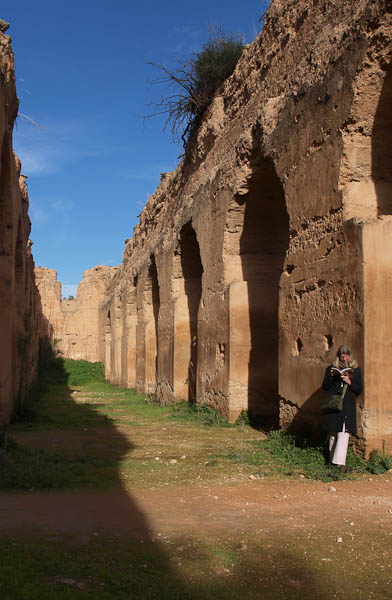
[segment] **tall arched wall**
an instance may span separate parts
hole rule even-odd
[[[18,103],[15,87],[14,62],[10,38],[0,32],[0,150],[1,154],[0,173],[0,425],[8,423],[13,411],[23,408],[36,377],[39,345],[40,302],[34,279],[34,266],[29,238],[31,226],[28,211],[29,200],[24,177],[21,173],[21,166],[12,149],[12,132],[18,109]]]
[[[121,359],[123,382],[134,383],[139,391],[155,393],[163,402],[184,398],[213,405],[232,420],[243,410],[249,410],[263,421],[294,429],[318,430],[318,401],[323,371],[341,343],[349,343],[365,371],[373,351],[371,341],[380,315],[392,322],[390,301],[384,293],[390,287],[391,228],[389,207],[391,150],[381,132],[391,124],[390,54],[391,20],[390,5],[386,0],[328,1],[274,1],[266,14],[264,27],[258,39],[246,48],[232,77],[227,81],[208,110],[188,155],[173,174],[165,174],[155,194],[148,200],[132,239],[127,241],[123,261],[106,292],[102,315],[121,289],[126,290],[127,308],[122,310],[122,354],[131,344],[134,349]],[[377,333],[378,363],[372,363],[372,379],[365,375],[366,388],[359,406],[359,440],[367,449],[392,443],[392,427],[389,422],[392,377],[386,379],[377,399],[367,383],[380,376],[379,365],[385,365],[390,340]],[[114,323],[109,321],[107,337],[101,336],[100,356],[112,356],[105,369],[117,381],[112,354],[104,348],[106,338],[113,345]],[[152,257],[156,266],[156,313],[152,309],[150,266]],[[152,332],[156,338],[155,380],[151,382],[151,340]],[[373,299],[370,279],[377,277],[377,303]],[[195,370],[195,390],[190,388],[189,369]],[[186,250],[194,254],[194,278],[189,273],[192,262]],[[382,146],[383,165],[376,146]],[[369,92],[365,103],[362,90]]]

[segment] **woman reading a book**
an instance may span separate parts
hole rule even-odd
[[[336,358],[333,364],[327,367],[322,386],[326,390],[328,395],[343,395],[343,410],[336,412],[332,412],[326,413],[323,417],[322,426],[322,430],[329,434],[329,445],[330,461],[344,470],[345,466],[349,438],[349,434],[355,434],[357,429],[356,422],[356,398],[362,391],[362,375],[357,363],[352,356],[350,348],[345,345],[341,345],[338,350]]]

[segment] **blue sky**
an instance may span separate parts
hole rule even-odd
[[[197,4],[181,1],[162,3],[155,0],[134,3],[123,0],[37,0],[2,0],[0,17],[9,22],[15,57],[18,95],[20,99],[20,114],[14,134],[14,147],[22,162],[22,172],[28,176],[34,260],[37,265],[56,269],[63,286],[63,296],[74,295],[84,271],[98,264],[117,265],[121,263],[125,239],[131,236],[145,202],[159,184],[160,173],[174,170],[183,148],[173,143],[169,132],[163,133],[164,117],[143,121],[142,115],[149,112],[149,103],[159,99],[162,89],[149,83],[160,74],[146,63],[152,61],[173,67],[176,58],[185,59],[209,38],[209,26],[222,26],[224,30],[241,33],[246,43],[253,41],[260,29],[259,19],[270,2],[259,0],[240,4],[231,0],[199,0]]]

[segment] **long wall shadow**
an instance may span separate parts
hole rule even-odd
[[[19,445],[56,451],[60,453],[62,446],[79,456],[84,450],[86,458],[90,455],[94,461],[95,449],[99,456],[100,448],[110,446],[111,466],[105,466],[106,480],[103,487],[109,482],[108,489],[90,489],[96,482],[86,480],[80,489],[63,491],[57,490],[18,492],[0,491],[0,531],[4,534],[17,532],[27,536],[33,530],[42,540],[56,536],[63,536],[66,541],[71,535],[77,544],[85,545],[94,542],[95,536],[115,534],[154,545],[154,555],[157,567],[164,575],[162,590],[173,590],[172,598],[187,598],[189,595],[179,577],[174,572],[162,544],[157,543],[145,514],[128,489],[124,487],[119,471],[121,462],[135,447],[131,439],[123,434],[108,417],[98,412],[99,396],[96,405],[88,399],[85,403],[74,400],[79,393],[67,384],[68,375],[60,358],[49,360],[51,374],[45,373],[48,363],[42,367],[46,384],[56,383],[56,397],[52,399],[56,406],[52,416],[38,411],[34,421],[40,431],[27,427],[21,422],[13,434]],[[142,598],[156,597],[157,579],[146,574],[142,575],[144,592]],[[15,570],[29,568],[28,559],[25,566],[16,556]],[[134,577],[140,581],[141,576],[139,571]]]

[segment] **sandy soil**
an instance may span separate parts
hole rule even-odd
[[[0,531],[18,529],[40,529],[55,535],[74,534],[88,537],[98,532],[132,535],[144,537],[154,537],[159,533],[165,535],[176,535],[196,533],[206,535],[222,534],[226,531],[254,533],[258,531],[281,533],[293,531],[325,530],[336,536],[346,533],[353,536],[358,530],[379,528],[384,534],[392,535],[392,476],[388,474],[356,481],[347,481],[324,483],[305,480],[253,481],[232,486],[224,485],[176,488],[172,487],[143,490],[119,490],[115,491],[0,493]]]

